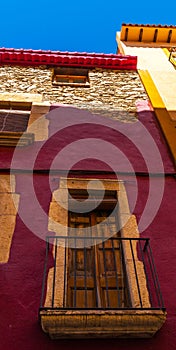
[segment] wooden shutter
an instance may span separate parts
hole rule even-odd
[[[68,248],[67,289],[67,307],[84,308],[115,308],[127,306],[127,292],[125,278],[123,259],[123,251],[121,241],[109,239],[89,247],[77,248],[75,239],[75,248]],[[117,215],[108,216],[110,215],[109,210],[97,210],[87,214],[79,214],[71,212],[69,214],[69,226],[72,227],[77,228],[77,236],[83,236],[82,229],[87,229],[86,237],[90,237],[109,236],[117,237],[121,235],[118,231]],[[105,224],[103,222],[107,219]],[[96,225],[100,223],[101,221],[101,225]]]
[[[0,112],[0,131],[22,132],[24,132],[26,131],[28,125],[29,113],[27,112],[20,113],[16,112],[8,112],[8,109],[7,112]]]

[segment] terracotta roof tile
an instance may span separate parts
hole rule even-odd
[[[136,24],[126,23],[122,23],[122,26],[126,26],[137,27],[144,27],[159,28],[157,27],[162,28],[176,28],[176,26],[174,25],[165,25],[157,24],[159,25],[153,24]]]
[[[83,66],[89,68],[99,67],[103,68],[118,69],[125,69],[136,70],[137,60],[137,56],[126,56],[115,54],[91,53],[81,52],[83,53],[75,52],[64,52],[47,50],[34,50],[30,49],[26,50],[22,49],[4,48],[0,48],[0,65],[8,64],[11,65],[30,65],[35,66],[39,65],[60,66],[77,66],[75,67]]]

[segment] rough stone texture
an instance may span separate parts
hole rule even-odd
[[[15,176],[11,175],[5,175],[1,174],[0,177],[0,200],[1,204],[0,215],[0,227],[1,225],[0,238],[1,245],[0,254],[0,263],[7,263],[9,258],[11,246],[11,244],[16,223],[16,216],[18,208],[19,200],[19,195],[16,193],[14,193],[15,189]]]
[[[0,100],[1,101],[7,101],[13,104],[13,102],[24,102],[26,106],[27,101],[28,102],[34,102],[38,103],[42,101],[42,95],[38,94],[23,93],[21,89],[18,94],[17,90],[16,92],[16,86],[14,86],[15,88],[7,92],[6,90],[2,90],[2,86],[1,85]],[[0,77],[1,79],[1,74]]]
[[[55,254],[56,244],[59,243],[57,247],[57,256],[55,268],[56,269],[55,278],[55,287],[53,292],[54,268],[51,268],[48,273],[47,284],[47,290],[45,303],[45,307],[51,307],[52,303],[52,296],[53,298],[53,307],[63,307],[64,297],[64,275],[65,271],[64,267],[65,263],[65,249],[61,245],[60,241],[55,243],[53,246],[53,257],[55,260]],[[54,191],[52,196],[52,200],[50,204],[49,212],[48,229],[49,231],[54,232],[58,235],[67,236],[68,228],[68,213],[66,209],[62,207],[62,203],[68,207],[68,194],[66,188]],[[57,201],[57,197],[61,201],[59,202]]]
[[[3,263],[7,263],[9,259],[11,246],[13,236],[16,223],[16,215],[6,215],[0,214],[0,223],[1,227],[0,236],[1,247],[0,252],[0,264]]]
[[[15,192],[15,179],[14,175],[8,176],[10,175],[5,174],[1,174],[0,177],[0,193],[4,192],[7,193],[11,193]]]
[[[120,71],[97,69],[89,70],[90,88],[75,87],[67,86],[52,86],[52,79],[53,69],[44,66],[38,67],[1,66],[0,69],[0,77],[1,87],[0,92],[18,93],[43,94],[43,101],[47,101],[51,103],[71,104],[79,108],[89,109],[91,111],[95,113],[99,113],[112,118],[129,121],[135,120],[136,104],[137,101],[143,99],[149,99],[140,80],[138,73],[134,71]]]
[[[139,283],[140,287],[140,291],[142,306],[147,308],[151,307],[146,281],[146,277],[144,269],[144,266],[142,262],[138,260],[137,251],[137,240],[132,242],[131,241],[131,246],[129,241],[122,241],[125,261],[126,263],[126,268],[128,279],[128,283],[130,294],[132,305],[134,307],[141,307],[137,282],[135,273],[135,267],[136,269]],[[129,214],[123,214],[128,206],[125,203],[125,194],[122,191],[121,202],[124,195],[124,198],[120,210],[120,218],[123,224],[121,231],[121,237],[123,238],[127,237],[128,238],[139,238],[139,233],[137,225],[136,217],[132,214],[129,218]],[[124,210],[122,209],[124,204]],[[132,254],[133,251],[133,256]]]
[[[166,313],[161,310],[136,310],[135,312],[132,310],[102,310],[69,310],[71,311],[63,310],[58,310],[54,311],[46,310],[44,311],[40,311],[41,323],[43,331],[49,334],[52,339],[67,338],[119,338],[148,338],[153,336],[162,326],[166,319]]]
[[[48,137],[48,128],[49,122],[46,118],[46,114],[48,113],[50,108],[50,104],[48,103],[33,103],[32,106],[29,121],[28,125],[27,132],[32,133],[34,133],[35,137],[35,141],[39,141],[46,140]]]

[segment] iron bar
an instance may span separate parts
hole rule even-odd
[[[57,251],[57,237],[56,240],[55,246],[54,261],[54,266],[53,281],[52,296],[52,307],[54,307],[55,290],[56,272],[56,267]]]
[[[74,236],[48,236],[45,238],[49,238],[54,239],[52,238],[62,239],[62,240],[65,239],[65,240],[68,239],[68,240],[75,239],[80,239],[84,240],[85,239],[90,240],[90,237],[88,238],[84,236],[76,236],[72,235]],[[115,237],[111,237],[107,239],[113,240],[126,241],[124,240],[131,241],[139,241],[137,240],[145,241],[145,242],[150,239],[148,238],[137,238],[129,237],[131,238],[125,237],[119,237],[113,236]],[[91,239],[95,240],[99,239],[103,239],[106,237],[102,236],[91,236]]]
[[[147,248],[149,243],[149,239],[147,238],[144,245],[143,251],[145,252]]]
[[[76,263],[77,263],[76,260],[77,256],[76,243],[76,237],[74,240],[75,245],[74,243],[75,246],[73,251],[74,257],[74,296],[73,301],[73,305],[76,309],[76,295],[77,291],[76,282],[76,266],[77,268]]]
[[[148,246],[149,242],[149,240],[146,241],[143,249],[142,250],[141,242],[139,239],[139,244],[141,255],[142,260],[144,268],[146,278],[148,291],[149,293],[150,300],[151,304],[153,304],[153,300],[151,290],[150,283],[147,272],[146,267],[145,259],[144,254],[144,253],[146,250]]]
[[[125,297],[125,291],[124,282],[126,285],[128,299],[127,302],[129,305],[131,302],[131,300],[129,291],[127,275],[126,271],[126,267],[124,255],[122,243],[122,242],[121,238],[119,241],[119,245],[121,261],[121,266],[120,264],[121,271],[123,278],[122,280],[123,284],[123,289],[122,287],[123,295],[124,299]]]
[[[160,306],[160,300],[157,288],[157,286],[155,278],[155,271],[153,269],[152,261],[149,253],[149,249],[148,248],[146,253],[147,255],[150,268],[150,272],[152,276],[152,279],[155,289],[157,300]]]
[[[113,255],[114,263],[115,271],[116,281],[117,295],[118,303],[118,307],[120,307],[120,291],[119,286],[118,275],[117,264],[115,250],[114,246],[114,242],[115,241],[111,240]]]
[[[133,248],[131,240],[130,241],[130,245],[132,256],[133,263],[135,274],[136,281],[138,292],[138,294],[140,302],[141,308],[142,306],[142,301],[139,282],[137,271],[135,258],[134,255],[134,253]]]
[[[55,305],[56,296],[56,292],[59,288],[58,281],[63,279],[59,279],[57,266],[59,261],[59,255],[62,250],[61,256],[64,264],[63,269],[64,276],[63,281],[63,305],[60,309],[79,309],[80,304],[77,293],[78,289],[82,290],[83,298],[81,302],[84,308],[89,309],[110,309],[129,310],[133,309],[148,310],[153,310],[164,309],[164,305],[157,274],[154,262],[153,255],[148,238],[127,238],[117,237],[113,228],[114,222],[105,225],[110,232],[115,235],[107,239],[103,236],[96,235],[95,226],[92,231],[92,237],[82,236],[48,236],[46,239],[46,250],[40,307],[45,310],[44,301],[45,293],[47,289],[46,283],[49,283],[47,277],[47,272],[50,268],[49,261],[49,250],[50,244],[53,244],[53,252],[54,258],[53,275],[51,283],[51,304],[46,308],[57,309]],[[137,286],[137,294],[140,302],[136,308],[132,308],[131,301],[130,290],[128,287],[128,269],[126,270],[128,262],[128,258],[124,252],[125,246],[122,242],[129,242],[131,263],[134,270],[134,281]],[[144,308],[142,300],[140,282],[140,276],[138,275],[137,262],[139,259],[143,267],[146,279],[146,285],[148,290],[151,306],[150,308]],[[73,295],[71,303],[66,299],[70,294],[68,293],[69,283],[69,266],[70,260],[68,256],[70,248],[72,252],[73,274],[72,296]],[[81,255],[83,260],[83,275],[79,277],[77,273],[77,263],[79,266],[77,259],[77,245],[80,246],[80,238],[84,244],[81,251]],[[90,302],[88,298],[88,289],[92,287],[95,298],[94,302]],[[113,305],[111,305],[111,295],[109,291],[113,289],[118,297],[114,297]],[[137,251],[133,242],[138,242],[139,252],[139,257],[136,258]],[[106,303],[102,302],[103,294],[103,288],[105,288]],[[109,273],[109,261],[111,261],[112,268],[112,272]],[[100,257],[102,253],[102,264],[100,268]],[[93,269],[89,277],[89,268]],[[111,249],[110,257],[106,256]],[[118,251],[120,260],[116,257]],[[83,280],[79,286],[80,277]],[[57,246],[64,247],[64,251]],[[92,282],[89,282],[88,278],[92,278]],[[120,242],[118,247],[115,242]],[[109,242],[107,248],[105,242]],[[90,257],[88,254],[90,248]],[[102,273],[102,266],[104,272]]]
[[[44,269],[43,277],[42,288],[41,300],[40,305],[42,307],[44,300],[45,287],[46,283],[46,279],[47,265],[48,256],[49,248],[49,239],[46,239],[46,252],[45,256]]]
[[[66,262],[67,258],[67,247],[65,246],[67,246],[65,243],[64,250],[64,285],[63,300],[63,304],[65,307],[66,303],[66,290],[67,280],[66,276],[67,272],[67,260]]]
[[[108,285],[107,272],[106,259],[106,255],[105,244],[103,240],[102,245],[103,249],[103,253],[104,269],[105,280],[106,292],[107,306],[105,306],[109,308],[110,304],[109,303],[109,294]]]
[[[85,306],[87,309],[87,250],[85,246],[85,243],[84,245],[84,282],[85,298]]]
[[[164,302],[162,297],[161,290],[159,284],[158,276],[156,270],[156,268],[154,262],[152,251],[149,243],[149,253],[151,254],[149,254],[152,264],[152,268],[154,272],[154,281],[156,286],[157,296],[159,296],[158,303],[159,301],[159,306],[162,308],[164,308]]]

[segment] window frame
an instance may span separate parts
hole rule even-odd
[[[0,146],[13,147],[27,146],[33,143],[34,141],[34,134],[30,133],[27,132],[31,112],[32,102],[16,101],[11,100],[7,101],[8,100],[2,101],[0,101],[0,114],[6,114],[7,118],[10,115],[15,117],[17,115],[25,116],[28,115],[28,120],[27,125],[25,129],[25,131],[17,130],[14,131],[10,130],[0,130]]]
[[[81,87],[90,87],[89,72],[89,70],[84,68],[70,67],[55,67],[54,69],[53,67],[52,78],[52,85],[55,86],[62,86]],[[81,79],[85,82],[79,82],[79,81]],[[69,81],[63,81],[63,79],[67,80]]]
[[[29,114],[28,124],[25,132],[13,131],[0,131],[0,146],[7,147],[21,147],[28,146],[32,145],[35,141],[40,141],[47,140],[48,136],[48,128],[49,122],[46,116],[50,109],[50,103],[42,101],[42,94],[18,93],[15,94],[11,93],[0,93],[0,110],[4,110],[8,112],[8,110],[18,110],[22,113],[28,112]]]
[[[64,266],[63,261],[64,251],[64,247],[58,245],[57,250],[59,252],[58,257],[55,262],[57,269],[57,275],[55,281],[55,291],[54,308],[49,307],[51,304],[53,290],[51,285],[53,280],[54,268],[50,269],[48,275],[46,296],[44,306],[40,311],[40,316],[42,329],[49,334],[51,338],[58,338],[77,337],[77,338],[86,337],[86,331],[90,337],[150,337],[154,335],[158,329],[160,329],[166,318],[166,314],[165,310],[158,309],[153,310],[150,303],[146,277],[143,262],[138,260],[137,247],[137,242],[134,240],[139,238],[139,233],[135,216],[131,214],[129,207],[125,186],[123,181],[101,179],[104,185],[105,190],[113,190],[117,191],[118,204],[120,225],[121,229],[121,237],[125,239],[128,237],[135,238],[132,242],[134,256],[132,260],[131,256],[129,242],[124,240],[123,245],[123,250],[129,290],[132,308],[128,310],[124,309],[118,310],[111,309],[105,310],[98,309],[94,310],[82,310],[72,309],[62,310],[63,306],[64,284]],[[68,209],[68,189],[86,189],[90,179],[80,178],[68,178],[70,179],[61,178],[59,189],[55,191],[50,204],[48,230],[60,235],[67,237],[68,231],[68,220],[67,209],[64,209],[62,205],[58,203],[57,199],[60,198]],[[135,279],[134,262],[135,258],[135,267],[137,270],[143,309],[140,311],[140,303],[137,284]],[[94,186],[89,188],[97,190],[99,183],[99,179],[94,179]],[[55,253],[56,245],[53,245],[53,258]],[[74,322],[77,322],[78,328],[75,329]],[[88,322],[85,325],[85,316]],[[99,327],[100,323],[103,328]],[[90,324],[89,318],[92,320]]]

